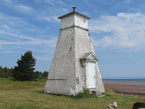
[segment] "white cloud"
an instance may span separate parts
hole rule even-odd
[[[21,4],[18,3],[18,1],[10,0],[3,0],[6,6],[8,6],[18,11],[29,13],[32,12],[32,8],[28,6]]]
[[[15,37],[25,39],[32,40],[36,39],[35,38],[27,36],[14,33],[12,33],[0,30],[0,34],[2,35],[6,35],[10,37]]]
[[[0,13],[0,22],[1,20],[0,25],[0,31],[6,31],[10,33],[14,33],[12,34],[17,33],[21,33],[19,34],[24,33],[28,32],[26,33],[30,32],[28,33],[39,31],[41,32],[41,28],[38,26],[34,26],[36,25],[31,24],[31,22],[24,21],[26,20],[24,19],[19,17],[9,16],[3,13]]]
[[[60,22],[59,19],[55,16],[44,16],[36,18],[41,21],[46,20],[44,21],[53,22]]]
[[[115,16],[102,16],[98,19],[92,19],[90,22],[90,31],[94,33],[96,33],[96,38],[92,39],[94,46],[101,47],[121,48],[130,48],[145,49],[145,15],[140,13],[119,13]],[[97,38],[97,34],[98,36],[101,34],[103,34],[101,38]]]
[[[46,3],[51,4],[54,2],[57,2],[54,0],[44,0]]]
[[[20,10],[19,9],[22,11],[24,11],[28,12],[32,11],[32,8],[28,7],[30,6],[27,6],[20,4],[21,5],[17,5],[16,9]]]
[[[32,50],[36,52],[36,51],[40,53],[42,49],[45,54],[46,53],[48,49],[53,49],[55,47],[57,38],[56,37],[56,36],[49,34],[49,38],[48,35],[47,33],[46,35],[46,29],[35,26],[28,22],[27,22],[21,18],[18,17],[8,16],[3,13],[0,13],[0,46],[4,47],[5,49],[3,49],[0,47],[1,52],[12,53],[16,53],[20,50]],[[10,49],[6,50],[8,48]],[[43,50],[43,49],[47,49],[45,50]],[[46,39],[47,38],[49,39]],[[21,48],[18,48],[19,47]],[[36,48],[38,49],[35,49]]]
[[[123,1],[127,4],[131,3],[131,0],[125,0]]]
[[[43,3],[52,4],[57,1],[55,0],[33,0],[38,3]]]
[[[65,4],[63,1],[59,0],[58,2],[61,4]]]
[[[3,1],[8,3],[12,3],[12,0],[3,0]]]
[[[0,49],[4,49],[5,48],[0,46]]]
[[[56,43],[56,40],[58,39],[54,38],[47,40],[35,38],[23,35],[18,34],[10,33],[4,31],[0,31],[0,34],[7,35],[9,35],[6,37],[12,37],[13,35],[13,38],[22,39],[28,39],[25,41],[10,41],[0,40],[0,45],[47,45],[51,47],[54,47]]]
[[[49,60],[49,57],[36,57],[36,60]]]

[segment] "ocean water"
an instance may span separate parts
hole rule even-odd
[[[128,84],[141,85],[145,85],[145,79],[103,79],[103,83],[115,83]]]

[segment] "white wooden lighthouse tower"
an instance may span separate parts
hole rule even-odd
[[[45,87],[45,92],[48,93],[56,94],[73,95],[83,91],[85,87],[86,88],[90,90],[90,93],[94,94],[101,93],[101,94],[105,92],[104,87],[100,73],[98,64],[98,60],[96,56],[95,55],[94,49],[91,42],[90,37],[88,33],[88,21],[89,17],[86,16],[75,11],[75,7],[73,7],[73,12],[71,12],[60,17],[58,18],[61,20],[61,24],[60,31],[52,62],[51,64],[49,73]]]

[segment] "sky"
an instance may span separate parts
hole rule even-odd
[[[58,17],[73,11],[71,7],[76,6],[76,11],[85,15],[91,18],[88,23],[89,23],[89,31],[90,35],[95,51],[96,56],[99,60],[99,66],[102,78],[105,79],[118,79],[140,78],[145,79],[145,10],[145,0],[1,0],[0,3],[0,66],[9,68],[17,66],[17,60],[21,58],[21,55],[28,51],[32,51],[33,57],[36,58],[36,63],[35,70],[40,71],[49,71],[49,67],[51,63],[57,40],[59,34],[60,22]]]

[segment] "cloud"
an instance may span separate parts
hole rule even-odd
[[[19,11],[23,12],[28,13],[32,12],[32,8],[28,6],[21,4],[19,4],[17,0],[16,1],[12,0],[3,0],[5,5],[14,9],[18,11]]]
[[[41,33],[45,34],[46,33],[44,29],[43,27],[43,29],[39,26],[35,25],[31,22],[30,22],[25,19],[22,18],[24,17],[18,17],[6,15],[5,13],[0,13],[0,22],[1,20],[0,25],[0,38],[2,34],[3,35],[7,35],[6,34],[8,35],[8,32],[11,36],[15,35],[16,37],[15,33],[20,34],[28,34],[28,35],[33,33],[37,33],[37,34]],[[6,31],[7,33],[5,33]]]
[[[5,48],[0,46],[0,49],[4,49]]]
[[[0,34],[2,35],[6,35],[10,37],[15,37],[25,39],[31,40],[35,40],[35,38],[27,36],[14,33],[12,33],[0,30]]]
[[[55,0],[42,0],[44,1],[40,0],[33,0],[38,3],[43,3],[52,4],[57,1]]]
[[[22,11],[31,12],[32,10],[33,9],[28,6],[20,4],[21,5],[17,5],[16,9],[20,10],[19,9]]]
[[[55,16],[42,16],[40,17],[35,18],[40,21],[44,21],[53,22],[57,22],[57,23],[61,21]]]
[[[123,1],[127,4],[131,3],[131,0],[125,0]]]
[[[54,2],[56,2],[56,0],[44,0],[46,3],[51,4]]]
[[[6,37],[12,37],[12,36],[18,39],[22,39],[22,41],[10,41],[0,40],[0,45],[46,45],[44,44],[51,46],[49,47],[54,47],[56,43],[56,38],[48,39],[50,40],[45,40],[37,38],[35,38],[23,35],[11,33],[3,31],[0,31],[0,34],[7,35],[9,35]],[[28,40],[23,40],[26,39]]]
[[[145,15],[140,13],[119,13],[115,16],[102,16],[98,19],[92,19],[90,22],[90,28],[89,28],[92,33],[96,34],[96,35],[92,40],[94,44],[94,46],[98,47],[113,48],[122,48],[139,49],[145,49]]]
[[[36,60],[49,60],[49,57],[36,57]]]
[[[8,3],[12,3],[12,0],[3,0],[3,1]]]
[[[50,34],[50,33],[47,28],[43,27],[42,29],[40,26],[37,26],[30,22],[28,22],[24,19],[17,17],[13,16],[9,16],[4,13],[0,13],[0,48],[0,52],[9,53],[17,53],[21,52],[25,50],[30,50],[34,52],[36,52],[42,54],[42,51],[44,55],[47,54],[48,51],[46,50],[50,49],[53,50],[56,45],[57,38],[55,37],[58,35],[52,34],[54,35]],[[3,46],[6,49],[2,49]],[[49,32],[49,36],[48,34]]]

